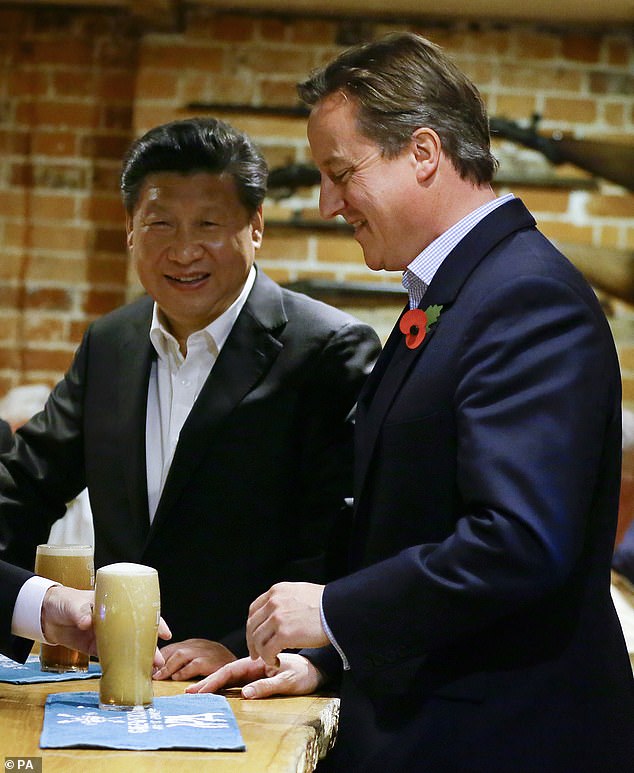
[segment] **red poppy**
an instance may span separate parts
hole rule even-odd
[[[427,313],[421,309],[416,308],[408,311],[402,316],[399,325],[400,330],[405,336],[405,342],[408,348],[413,349],[419,346],[425,338],[427,330]]]

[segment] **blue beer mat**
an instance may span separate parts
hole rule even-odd
[[[187,749],[238,751],[246,750],[237,722],[225,697],[214,694],[186,694],[154,698],[152,707],[124,711],[99,709],[98,692],[66,692],[48,695],[45,706],[43,728],[40,740],[40,748],[65,748],[74,747],[136,750]]]
[[[0,682],[4,682],[16,684],[22,684],[65,681],[98,677],[102,674],[99,663],[90,662],[88,672],[70,672],[58,673],[41,671],[39,657],[35,655],[30,655],[24,664],[15,661],[0,654]]]

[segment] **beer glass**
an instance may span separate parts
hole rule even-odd
[[[103,709],[129,710],[140,707],[150,706],[153,700],[152,671],[160,618],[160,595],[158,573],[152,567],[131,563],[116,563],[99,568],[96,575],[94,619],[97,648],[102,671],[99,706]]]
[[[37,546],[35,566],[35,573],[41,576],[71,587],[84,590],[93,588],[94,578],[93,547],[88,545],[64,545],[42,544]],[[41,670],[47,672],[88,672],[89,655],[61,645],[50,645],[42,643],[40,649]]]

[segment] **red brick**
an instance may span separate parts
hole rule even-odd
[[[0,368],[6,369],[19,370],[21,365],[21,357],[18,349],[10,346],[4,346],[0,345]]]
[[[75,217],[77,206],[77,201],[75,197],[65,194],[53,195],[55,194],[34,193],[31,198],[30,206],[31,210],[30,215],[35,220],[42,220],[53,219],[57,221],[71,219]]]
[[[71,295],[67,290],[52,288],[27,288],[24,300],[26,308],[37,309],[45,309],[62,311],[66,311],[70,310],[72,303]]]
[[[31,314],[25,315],[24,328],[25,337],[29,342],[29,346],[33,346],[39,342],[52,342],[64,340],[66,336],[66,323],[58,317],[47,315],[40,315]]]
[[[188,69],[200,69],[204,71],[220,71],[223,65],[224,53],[222,48],[217,45],[201,46],[189,45],[173,36],[167,42],[157,44],[146,40],[141,50],[140,72],[145,68],[173,69],[180,72],[184,67]]]
[[[22,354],[23,369],[25,373],[39,371],[54,371],[61,374],[67,370],[72,360],[73,352],[60,349],[25,349]]]
[[[543,114],[544,120],[571,123],[575,122],[584,123],[591,123],[596,121],[598,108],[596,101],[589,99],[574,99],[549,97],[544,100],[544,109]]]
[[[541,60],[554,58],[559,54],[560,44],[560,35],[551,34],[527,32],[520,31],[515,35],[516,39],[517,52],[515,58],[518,61],[529,61],[535,59]]]
[[[123,133],[95,133],[82,137],[79,144],[79,154],[83,157],[90,157],[98,159],[110,159],[120,162],[132,139],[129,132]]]
[[[96,223],[118,223],[123,231],[125,219],[123,207],[119,193],[95,193],[87,200],[82,201],[80,209],[82,219],[92,219]]]
[[[78,137],[76,132],[66,131],[43,130],[33,132],[33,141],[32,150],[34,154],[39,155],[63,157],[69,156],[74,157],[77,153]]]
[[[15,69],[8,74],[8,93],[10,97],[39,97],[43,96],[47,93],[49,86],[49,78],[47,73],[31,69]]]
[[[34,224],[30,230],[30,243],[32,247],[40,249],[75,251],[85,250],[89,243],[89,239],[91,235],[91,230],[87,227],[64,225],[42,225]]]
[[[7,154],[16,155],[25,155],[30,151],[31,143],[31,134],[30,130],[12,129],[0,131],[0,151]]]
[[[102,257],[97,255],[90,256],[87,266],[86,277],[91,285],[104,284],[112,285],[117,284],[124,290],[127,284],[128,262],[126,255]]]
[[[34,103],[19,103],[16,107],[16,121],[21,124],[58,127],[91,128],[97,126],[99,111],[99,106],[91,103],[76,101],[63,101],[42,101]]]
[[[121,291],[95,290],[85,292],[82,308],[85,313],[101,315],[106,313],[120,306],[125,303],[125,293]]]
[[[108,251],[121,253],[125,253],[126,245],[126,237],[123,228],[102,228],[95,229],[94,238],[94,249],[98,251]]]
[[[598,62],[600,57],[601,43],[600,39],[597,35],[583,34],[563,34],[561,43],[562,49],[562,54],[568,59],[579,62],[584,62],[589,63]]]

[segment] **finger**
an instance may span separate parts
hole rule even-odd
[[[154,669],[162,669],[165,663],[165,660],[160,650],[156,648],[154,653],[153,664]]]
[[[90,629],[93,625],[93,621],[92,610],[89,610],[87,613],[82,615],[79,619],[77,623],[77,627],[82,631],[86,631]]]
[[[172,652],[166,652],[169,648],[165,647],[160,650],[163,657],[164,661],[160,669],[152,677],[157,680],[166,679],[173,676],[174,672],[178,671],[188,660],[181,651],[177,649]]]
[[[158,633],[158,637],[163,640],[168,640],[172,638],[172,633],[164,619],[161,616],[159,623]]]
[[[199,659],[193,659],[178,670],[172,673],[172,679],[175,681],[181,681],[190,680],[196,677],[208,675],[214,669],[209,666],[205,666],[204,662]]]
[[[281,694],[291,694],[294,692],[292,683],[283,671],[273,676],[261,679],[250,683],[244,686],[241,691],[242,697],[248,700],[259,699]]]
[[[199,682],[186,688],[186,692],[216,692],[226,687],[239,685],[264,675],[264,667],[262,661],[254,661],[249,658],[243,658],[243,659],[231,662],[222,667]]]
[[[262,636],[262,626],[266,624],[268,617],[266,607],[261,607],[248,617],[246,625],[246,639],[250,657],[255,660],[259,657],[258,648],[260,640]]]

